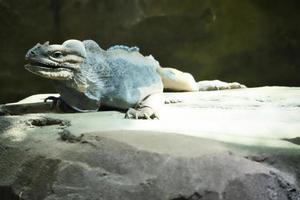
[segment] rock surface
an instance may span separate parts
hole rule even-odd
[[[156,200],[233,200],[237,199],[256,200],[300,200],[300,141],[300,88],[276,87],[263,87],[237,90],[217,91],[190,93],[166,93],[166,100],[179,99],[183,101],[175,104],[166,104],[162,111],[160,120],[145,121],[124,119],[124,114],[116,111],[106,111],[95,113],[75,113],[69,114],[41,113],[5,116],[0,116],[0,199],[8,199],[85,200],[143,199]],[[9,106],[21,105],[25,107],[29,103],[40,103],[46,95],[38,95]]]

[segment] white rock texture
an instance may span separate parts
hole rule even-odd
[[[36,105],[40,108],[46,108],[50,105],[41,103],[49,94],[30,97],[17,103],[5,105],[19,115],[0,116],[0,199],[43,199],[50,200],[87,199],[91,200],[138,199],[200,200],[205,199],[227,200],[244,199],[299,200],[300,162],[300,88],[282,87],[261,87],[244,89],[186,93],[165,93],[166,100],[178,99],[183,102],[165,105],[158,120],[132,120],[124,119],[124,113],[113,111],[105,111],[94,113],[37,113],[40,109],[31,109]],[[21,111],[36,113],[20,115]],[[24,109],[29,105],[30,109]]]

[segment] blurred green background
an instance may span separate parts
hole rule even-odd
[[[295,86],[300,86],[300,5],[299,0],[229,0],[225,1],[215,0],[42,0],[0,0],[0,39],[0,68],[0,103],[15,101],[32,94],[55,92],[50,81],[31,74],[24,69],[24,56],[27,50],[38,42],[60,43],[67,39],[94,39],[104,49],[116,44],[121,44],[140,47],[142,54],[151,54],[160,62],[162,66],[173,67],[190,72],[195,76],[196,80],[218,79],[226,81],[237,81],[250,86],[276,85]]]

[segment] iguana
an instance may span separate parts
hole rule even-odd
[[[29,62],[25,66],[26,69],[35,74],[53,80],[57,91],[60,95],[59,100],[49,96],[46,100],[51,99],[62,104],[66,104],[73,109],[80,112],[98,111],[102,106],[120,110],[127,110],[125,117],[137,119],[152,119],[157,118],[160,107],[164,103],[163,94],[163,90],[166,89],[173,91],[193,91],[217,89],[243,88],[245,86],[238,83],[227,83],[216,80],[214,81],[201,81],[197,83],[191,74],[187,73],[171,68],[163,68],[153,56],[143,56],[137,47],[129,47],[121,45],[114,46],[106,50],[100,48],[98,44],[92,40],[81,41],[72,39],[66,41],[62,44],[53,44],[51,45],[47,42],[43,44],[37,44],[27,52],[25,59]]]

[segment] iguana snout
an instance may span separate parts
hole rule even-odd
[[[25,59],[30,63],[25,65],[26,69],[33,73],[46,78],[58,80],[66,80],[71,79],[74,75],[80,68],[81,63],[82,63],[86,56],[85,48],[82,42],[77,40],[68,40],[61,45],[55,44],[51,45],[47,42],[43,44],[38,43],[26,53]]]

